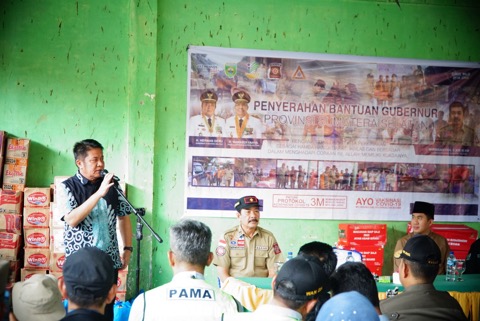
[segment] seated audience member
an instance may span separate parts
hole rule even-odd
[[[316,320],[319,321],[378,321],[379,317],[374,307],[368,299],[361,294],[355,291],[351,291],[349,292],[344,292],[334,296],[323,305],[318,314]]]
[[[262,289],[248,283],[232,277],[228,277],[222,285],[222,290],[232,295],[249,311],[254,311],[259,306],[267,303],[271,301],[273,297],[273,291],[270,289]],[[302,245],[299,250],[298,255],[304,254],[318,257],[322,268],[326,275],[329,276],[335,269],[337,262],[337,258],[331,246],[325,243],[314,241]],[[321,298],[319,298],[317,305],[329,298],[328,292],[324,291]],[[320,308],[316,306],[317,310]]]
[[[327,290],[324,287],[328,280],[327,276],[320,265],[317,257],[302,254],[286,262],[282,267],[277,275],[272,278],[273,297],[272,301],[266,304],[260,305],[254,312],[248,313],[226,313],[223,317],[223,321],[236,320],[262,321],[267,320],[271,321],[290,320],[303,321],[306,316],[314,307],[318,297],[322,292]]]
[[[61,319],[65,316],[66,312],[62,302],[62,296],[58,288],[57,279],[51,275],[41,274],[35,274],[28,279],[22,282],[16,282],[12,290],[12,304],[13,312],[10,313],[10,321],[57,321]]]
[[[377,285],[375,280],[370,270],[361,262],[346,262],[338,267],[335,272],[334,271],[330,277],[330,287],[332,295],[333,296],[346,292],[353,291],[357,291],[368,299],[372,304],[379,315],[381,320],[389,320],[381,314]]]
[[[480,239],[477,239],[471,246],[469,250],[469,252],[466,259],[466,267],[465,274],[480,274]]]
[[[427,235],[435,241],[441,252],[440,268],[437,274],[445,274],[445,269],[446,259],[449,254],[450,249],[446,238],[430,230],[434,220],[434,216],[435,206],[431,203],[416,201],[413,206],[411,217],[411,224],[413,232],[406,235],[397,241],[394,252],[394,256],[400,253],[409,239],[418,234]],[[399,268],[400,260],[394,257],[394,272],[397,272]]]
[[[458,302],[447,292],[436,290],[433,283],[437,275],[441,258],[441,254],[439,248],[433,239],[425,235],[417,235],[408,240],[399,257],[401,259],[400,263],[399,272],[400,281],[404,288],[403,292],[393,297],[380,301],[380,310],[391,320],[402,320],[423,321],[432,320],[465,321],[467,320]]]
[[[68,310],[67,315],[60,321],[105,321],[109,319],[104,315],[106,305],[114,300],[117,288],[117,283],[113,262],[110,256],[105,252],[95,247],[86,247],[80,249],[69,256],[66,260],[63,267],[63,278],[59,278],[59,287],[63,296],[68,299]]]
[[[210,265],[213,259],[213,255],[210,251],[212,238],[212,234],[209,227],[198,221],[185,219],[170,227],[170,249],[168,253],[168,261],[173,270],[174,278],[168,283],[145,292],[135,299],[130,312],[129,321],[146,320],[188,320],[192,319],[199,320],[213,320],[221,318],[222,313],[230,311],[235,312],[242,310],[233,297],[206,282],[204,278],[205,267]]]

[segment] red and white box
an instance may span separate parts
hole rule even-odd
[[[55,202],[51,202],[50,205],[50,211],[51,215],[50,220],[50,228],[64,228],[65,224],[65,222],[61,220],[62,216],[62,214],[59,210],[56,203]]]
[[[8,138],[7,140],[6,153],[5,152],[6,163],[8,158],[15,158],[28,159],[29,154],[30,140],[25,138]]]
[[[51,197],[51,192],[50,188],[36,188],[28,187],[24,189],[24,207],[47,207],[50,205]]]
[[[126,292],[121,292],[117,291],[115,299],[117,301],[125,302],[126,300]]]
[[[369,245],[373,245],[382,246],[386,244],[387,240],[387,229],[386,224],[339,224],[338,239],[337,246]]]
[[[127,290],[127,280],[128,270],[119,270],[118,272],[117,287],[117,291],[120,292],[126,292]]]
[[[25,247],[24,267],[27,269],[43,269],[48,270],[50,263],[50,252],[48,248],[29,248]]]
[[[63,271],[63,266],[65,262],[66,256],[66,254],[64,253],[50,253],[50,261],[49,270],[52,271],[59,272]]]
[[[21,215],[13,214],[0,214],[0,231],[5,232],[20,234],[22,233],[22,227],[21,223],[22,221],[22,217]]]
[[[478,238],[478,231],[468,226],[461,224],[432,224],[431,231],[441,235],[446,238],[450,248],[454,253],[458,260],[457,252],[468,252],[470,248],[472,243]],[[410,233],[412,232],[411,224],[408,222],[407,232]]]
[[[50,225],[50,207],[25,207],[23,214],[23,224],[25,228],[48,228]]]
[[[22,207],[23,195],[21,191],[5,190],[0,189],[0,214],[17,214],[22,215]]]
[[[4,232],[0,232],[0,258],[8,260],[17,260],[19,251],[21,247],[21,236],[17,234],[13,233]]]
[[[41,269],[30,269],[22,268],[21,271],[21,280],[22,282],[28,279],[34,275],[37,274],[47,275],[47,270]]]
[[[24,228],[24,234],[25,248],[49,248],[50,242],[50,237],[49,228]]]

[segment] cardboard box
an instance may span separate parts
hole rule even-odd
[[[65,251],[64,238],[64,228],[51,228],[50,231],[50,249],[52,253],[64,253]]]
[[[50,260],[49,267],[50,271],[60,272],[63,270],[63,266],[65,262],[66,257],[65,253],[50,253]]]
[[[63,272],[61,271],[53,271],[49,270],[48,272],[56,278],[57,278],[57,280],[63,277]]]
[[[117,291],[120,292],[126,292],[127,290],[127,279],[128,271],[126,270],[119,270],[118,272],[117,287]]]
[[[27,187],[24,191],[24,206],[27,207],[46,207],[50,205],[51,197],[51,192],[50,188],[37,188]]]
[[[5,232],[0,232],[0,258],[8,260],[17,260],[19,251],[21,247],[21,236],[17,234],[13,233]]]
[[[50,244],[50,237],[49,228],[24,228],[24,234],[25,248],[48,248]]]
[[[62,214],[58,209],[55,202],[51,202],[50,205],[50,211],[51,215],[50,222],[50,228],[64,228],[65,222],[61,220],[62,216]]]
[[[8,190],[24,192],[23,191],[25,187],[25,184],[3,184],[2,187],[4,190]]]
[[[23,195],[21,191],[17,191],[7,190],[0,189],[0,214],[17,214],[22,215],[22,207]]]
[[[387,229],[386,224],[339,224],[338,239],[338,245],[373,245],[382,246],[386,244],[387,240]]]
[[[49,268],[50,260],[50,253],[49,249],[45,248],[25,248],[24,267],[27,269],[43,269],[47,270]]]
[[[434,232],[441,235],[446,238],[448,243],[451,250],[455,252],[462,251],[469,251],[471,245],[478,237],[478,231],[472,228],[462,224],[432,224],[431,229]],[[410,234],[412,230],[411,223],[408,223],[407,230]]]
[[[115,299],[115,301],[119,301],[124,302],[126,301],[126,292],[119,292],[117,291]]]
[[[5,158],[19,158],[28,159],[30,143],[30,140],[25,138],[8,138],[7,140],[7,144],[6,149]]]
[[[43,275],[47,274],[47,270],[35,269],[30,269],[22,268],[21,271],[21,280],[22,282],[28,279],[35,274],[43,274]]]
[[[28,159],[24,158],[5,158],[4,163],[5,164],[12,165],[23,166],[27,166],[28,164]]]
[[[22,234],[22,217],[21,215],[13,214],[0,214],[0,231],[18,234]]]
[[[25,228],[48,228],[50,225],[50,207],[25,207],[23,213],[23,224]]]
[[[59,197],[60,197],[57,192],[58,190],[58,186],[64,181],[70,177],[71,176],[55,176],[54,179],[54,191],[53,195],[54,195],[53,201],[55,202],[59,202]]]
[[[15,185],[24,185],[26,181],[27,170],[27,166],[12,165],[6,164],[4,165],[3,178],[3,188],[13,190],[13,188],[9,188],[4,186]]]

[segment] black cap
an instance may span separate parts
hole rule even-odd
[[[86,299],[92,299],[104,297],[107,295],[113,284],[116,284],[114,269],[114,265],[113,261],[107,253],[95,247],[86,247],[80,249],[67,257],[63,267],[63,276],[66,286],[68,295]]]
[[[243,197],[242,197],[236,202],[234,206],[237,211],[240,212],[242,208],[243,209],[247,209],[253,207],[257,207],[261,208],[263,206],[261,205],[260,204],[258,198],[255,196],[245,196]]]
[[[248,103],[249,103],[251,99],[249,95],[246,91],[240,90],[242,91],[237,91],[237,92],[233,94],[232,99],[235,102],[240,101],[238,102],[244,101]]]
[[[434,219],[435,206],[433,204],[426,202],[420,201],[416,201],[414,204],[412,209],[412,213],[423,213],[431,219]]]
[[[441,255],[440,250],[438,246],[433,239],[426,235],[419,234],[414,236],[408,240],[404,247],[402,251],[395,256],[395,258],[401,258],[422,264],[431,265],[440,265]]]
[[[323,289],[328,279],[328,278],[321,266],[318,258],[310,255],[301,254],[283,264],[275,280],[274,291],[283,298],[290,300],[308,300],[316,298]],[[285,287],[282,286],[283,281],[293,284],[293,288],[289,286]]]
[[[319,79],[315,82],[314,86],[319,87],[323,89],[325,89],[326,84],[324,80],[320,79]]]
[[[208,91],[203,92],[200,97],[200,99],[202,102],[205,101],[215,101],[215,103],[218,99],[218,97],[216,93],[212,91],[208,90]]]

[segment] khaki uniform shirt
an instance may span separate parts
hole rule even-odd
[[[443,143],[449,145],[457,145],[472,146],[474,143],[474,130],[471,128],[465,125],[459,130],[454,129],[451,125],[448,125],[442,128],[441,127],[439,134],[437,135],[436,142]]]
[[[441,259],[440,266],[438,274],[445,274],[446,264],[446,259],[450,252],[450,249],[447,240],[442,236],[431,231],[427,235],[433,239],[440,249],[441,255]],[[414,236],[414,233],[409,233],[397,241],[394,252],[395,253],[403,249],[406,243],[410,238]],[[401,259],[394,259],[394,272],[398,271]]]
[[[284,262],[284,257],[273,234],[269,231],[262,228],[258,227],[252,238],[245,235],[240,225],[226,231],[220,239],[214,255],[213,265],[229,268],[229,276],[238,277],[267,277],[269,269],[275,269],[275,262]]]

